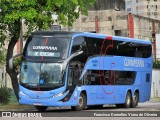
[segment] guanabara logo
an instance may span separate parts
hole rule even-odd
[[[57,47],[51,46],[33,46],[33,49],[36,50],[53,50],[57,51]]]

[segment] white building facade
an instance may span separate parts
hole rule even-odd
[[[154,19],[160,20],[160,0],[125,0],[126,10],[127,12],[141,16],[148,17]]]

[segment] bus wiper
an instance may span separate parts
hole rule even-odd
[[[75,57],[83,53],[83,51],[79,51],[75,53],[74,53],[66,59],[63,63],[62,68],[62,72],[65,71],[67,65],[70,60]]]

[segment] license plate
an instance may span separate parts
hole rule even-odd
[[[39,103],[34,103],[34,105],[41,106],[43,104]]]

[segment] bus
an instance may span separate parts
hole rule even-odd
[[[18,56],[21,56],[22,60],[19,78],[19,103],[22,104],[34,105],[38,111],[45,111],[49,106],[52,107],[71,106],[72,109],[77,111],[92,107],[100,108],[107,104],[113,104],[120,108],[124,108],[137,107],[139,102],[149,101],[150,99],[152,76],[152,43],[148,40],[139,40],[139,39],[108,35],[95,33],[83,32],[55,31],[37,31],[32,33],[27,40],[22,54],[17,55],[10,59],[10,68],[12,68],[14,59]]]

